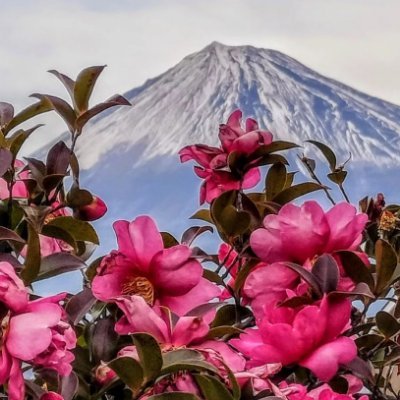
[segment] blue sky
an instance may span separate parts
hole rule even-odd
[[[13,102],[19,108],[29,104],[28,94],[39,91],[63,94],[57,83],[46,71],[55,68],[73,76],[82,68],[89,65],[108,64],[96,93],[96,101],[118,92],[124,92],[163,72],[188,54],[199,50],[214,40],[231,45],[247,44],[280,50],[320,72],[378,97],[400,104],[400,79],[398,73],[400,63],[398,17],[400,13],[400,2],[396,0],[206,0],[151,0],[141,1],[117,0],[16,0],[1,3],[0,40],[0,100]],[[35,139],[39,144],[55,131],[63,130],[62,124],[48,118],[49,129]]]

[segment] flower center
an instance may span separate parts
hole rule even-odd
[[[152,307],[154,303],[154,288],[151,282],[147,278],[138,276],[124,283],[122,286],[121,294],[126,295],[136,295],[140,296]]]
[[[395,229],[396,225],[396,224],[398,220],[394,214],[389,211],[383,211],[383,212],[380,218],[379,225],[379,229],[385,231],[391,231]]]

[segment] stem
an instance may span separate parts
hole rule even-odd
[[[224,267],[230,256],[234,248],[231,246],[227,254],[223,260],[223,261],[219,263],[217,269],[214,271],[217,273],[219,273],[222,268],[223,267]]]
[[[340,184],[338,185],[347,203],[350,203],[349,197],[347,195],[344,189],[343,184]]]
[[[307,161],[307,159],[303,158],[298,155],[299,160],[304,164],[311,177],[314,180],[320,185],[322,186],[322,188],[330,202],[333,204],[331,205],[336,205],[335,201],[334,200],[330,194],[328,190],[322,183],[313,170]]]

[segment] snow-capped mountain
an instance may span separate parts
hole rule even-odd
[[[227,46],[214,42],[200,51],[190,55],[165,73],[126,93],[126,97],[132,102],[133,107],[122,107],[97,119],[82,136],[79,147],[84,154],[83,167],[90,168],[100,161],[113,148],[113,154],[126,157],[140,147],[140,159],[131,159],[132,164],[143,163],[159,155],[174,155],[182,147],[190,143],[216,144],[218,124],[225,121],[230,112],[236,108],[241,108],[246,115],[254,117],[277,138],[301,143],[308,138],[328,143],[336,150],[344,154],[351,152],[353,161],[367,161],[382,165],[391,165],[400,161],[400,107],[367,95],[319,74],[293,59],[277,51],[256,48],[251,46]]]

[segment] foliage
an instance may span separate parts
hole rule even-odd
[[[320,169],[315,160],[298,155],[310,175],[310,181],[300,182],[284,154],[298,152],[299,145],[277,140],[249,117],[243,127],[239,109],[219,129],[220,146],[190,145],[180,151],[181,162],[196,161],[195,174],[202,179],[200,204],[209,203],[190,218],[201,221],[184,232],[180,241],[167,232],[159,232],[154,221],[146,216],[113,224],[119,248],[93,261],[90,257],[100,239],[90,222],[102,217],[108,209],[102,200],[81,185],[75,146],[90,119],[113,106],[131,105],[120,95],[92,107],[88,103],[103,66],[84,69],[75,81],[58,71],[49,71],[64,84],[71,102],[52,95],[35,93],[38,101],[15,115],[13,105],[0,102],[0,243],[1,365],[0,385],[11,400],[92,399],[204,400],[308,399],[400,399],[397,377],[400,360],[400,306],[399,295],[400,205],[385,206],[384,195],[361,199],[358,210],[350,204],[345,189],[347,172],[328,145],[309,140],[328,162],[327,179],[336,186],[345,201],[335,204],[334,193],[318,176]],[[49,149],[46,160],[19,157],[20,148],[40,125],[21,130],[20,126],[43,112],[55,111],[65,122],[72,138],[69,143],[60,141]],[[32,283],[75,270],[83,271],[82,291],[75,295],[63,294],[43,298],[34,293]],[[209,254],[194,244],[198,236],[208,234],[215,243],[215,254]],[[333,206],[326,211],[313,199],[300,203],[300,196],[324,193]],[[263,190],[248,191],[263,181]]]

